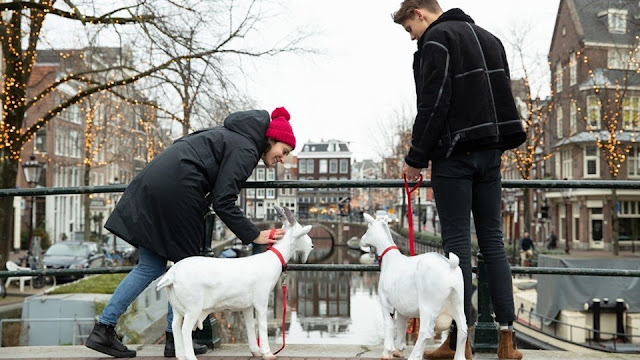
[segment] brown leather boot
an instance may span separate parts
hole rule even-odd
[[[520,360],[523,356],[521,352],[517,349],[515,339],[515,332],[506,328],[505,330],[500,330],[499,335],[499,343],[497,353],[499,360]]]
[[[453,359],[455,355],[456,342],[457,336],[457,331],[453,329],[450,330],[447,338],[443,344],[438,348],[434,350],[426,350],[424,353],[424,359],[433,360],[446,360]],[[468,337],[467,339],[465,349],[465,358],[468,360],[472,360],[472,351],[470,345]],[[471,327],[468,332],[471,333]]]

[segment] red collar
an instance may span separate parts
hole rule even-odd
[[[286,271],[287,269],[287,264],[284,259],[282,255],[277,249],[272,246],[270,246],[269,245],[268,250],[271,250],[279,259],[281,263],[282,267],[282,271]]]
[[[389,251],[394,249],[399,250],[397,246],[393,245],[385,249],[382,254],[378,257],[379,264],[381,267],[382,260],[386,253]]]

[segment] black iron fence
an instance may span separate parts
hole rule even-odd
[[[473,270],[478,276],[478,322],[476,326],[474,348],[478,351],[496,351],[498,342],[497,331],[491,313],[491,307],[482,255],[478,254],[478,261]],[[404,182],[400,180],[304,180],[302,181],[253,181],[245,183],[245,188],[404,188]],[[516,188],[575,189],[579,188],[590,189],[640,189],[640,181],[566,180],[503,180],[502,188]],[[20,189],[0,189],[0,197],[64,195],[98,193],[116,193],[124,191],[128,185],[110,185],[106,186],[96,186]],[[540,274],[594,276],[640,277],[640,270],[628,270],[612,269],[512,267],[512,274]],[[132,270],[130,266],[81,269],[56,269],[0,271],[0,279],[17,276],[57,276],[126,273]],[[378,265],[310,264],[290,264],[287,269],[294,271],[379,271]],[[207,231],[206,238],[211,239],[215,218],[209,215],[207,222]],[[205,243],[202,251],[204,255],[212,255],[211,248]],[[430,181],[426,179],[421,186],[431,187]],[[425,244],[425,249],[434,249],[429,244]]]

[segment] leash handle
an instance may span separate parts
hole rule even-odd
[[[408,232],[409,236],[409,240],[410,256],[414,256],[415,254],[414,242],[413,223],[411,193],[420,187],[423,181],[423,176],[421,173],[419,179],[416,184],[410,190],[406,174],[404,174],[403,177],[404,181],[404,185],[405,191],[407,195],[408,223],[409,227]]]

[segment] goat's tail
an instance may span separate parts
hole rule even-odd
[[[450,267],[451,269],[455,269],[459,264],[459,260],[458,256],[453,253],[454,252],[449,252],[449,261]]]
[[[156,287],[156,291],[160,291],[163,288],[172,285],[174,281],[174,273],[170,271],[169,271],[161,278]]]

